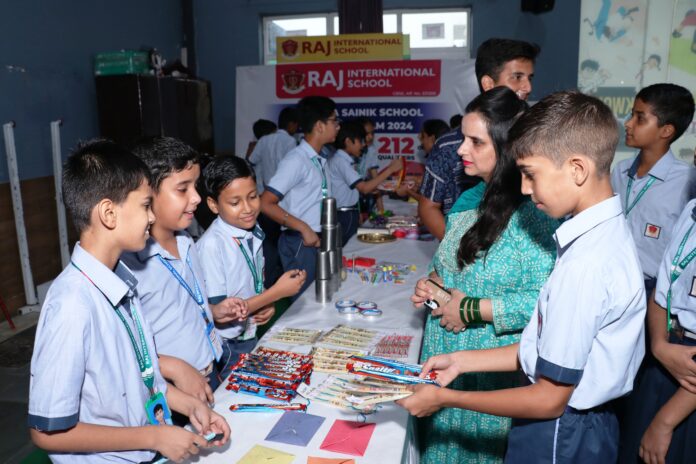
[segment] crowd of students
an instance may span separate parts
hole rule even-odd
[[[417,199],[424,224],[441,240],[429,277],[450,290],[453,299],[427,316],[423,355],[424,374],[435,370],[442,387],[420,386],[398,404],[422,420],[420,442],[423,462],[685,462],[696,452],[696,361],[696,233],[696,170],[675,157],[669,146],[685,132],[694,117],[694,102],[690,91],[674,84],[656,84],[639,91],[626,124],[626,144],[639,152],[610,171],[620,132],[610,108],[596,98],[573,91],[555,92],[529,108],[527,104],[538,46],[508,39],[489,39],[477,51],[476,73],[481,92],[467,107],[458,127],[448,132],[445,123],[423,131],[421,143],[430,147],[423,185],[407,194]],[[314,281],[322,198],[336,197],[344,245],[357,229],[360,207],[375,207],[377,185],[404,166],[399,158],[379,172],[373,144],[374,122],[365,119],[341,122],[332,99],[314,95],[281,112],[277,128],[259,123],[259,138],[246,157],[222,156],[207,162],[191,146],[167,137],[147,138],[128,150],[104,139],[82,143],[66,161],[63,177],[63,199],[80,236],[68,265],[52,284],[40,315],[31,367],[29,422],[32,438],[56,462],[154,462],[162,457],[178,461],[198,453],[201,447],[224,445],[231,432],[224,418],[212,410],[214,391],[241,353],[252,351],[257,341],[256,328],[272,319],[276,300],[296,297]],[[186,232],[202,199],[216,217],[196,243]],[[418,306],[434,295],[424,279],[418,283],[411,301]],[[190,422],[195,431],[179,427]]]

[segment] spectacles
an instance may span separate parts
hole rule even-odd
[[[327,124],[329,121],[337,125],[340,125],[342,121],[339,117],[329,117],[331,118],[327,118],[326,120]]]

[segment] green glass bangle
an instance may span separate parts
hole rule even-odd
[[[466,306],[468,298],[465,297],[461,300],[460,305],[460,318],[463,323],[466,324],[467,322],[465,315],[465,309],[469,309]]]
[[[476,298],[472,300],[474,300],[472,313],[472,317],[470,318],[471,322],[477,323],[481,323],[484,322],[481,316],[480,309],[480,303],[481,299],[480,298]]]

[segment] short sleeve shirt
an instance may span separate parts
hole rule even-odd
[[[155,373],[154,389],[166,394],[166,384],[160,373],[152,333],[133,290],[138,282],[124,263],[119,263],[114,273],[77,243],[71,257],[71,262],[52,283],[40,314],[31,365],[28,426],[46,432],[68,430],[79,422],[114,427],[136,427],[148,425],[145,404],[150,395],[142,379],[136,355],[127,331],[116,312],[117,307],[134,334],[138,334],[133,321],[133,314],[139,314],[142,328]],[[48,455],[54,463],[109,463],[119,461],[135,462],[148,461],[154,457],[154,451],[133,451],[92,453],[52,453]]]
[[[206,322],[202,315],[201,309],[193,298],[161,261],[158,255],[167,260],[193,291],[198,284],[204,301],[202,305],[209,321],[214,319],[208,306],[202,270],[194,243],[185,232],[178,232],[176,236],[178,252],[181,259],[175,258],[150,236],[144,249],[136,253],[125,253],[122,258],[132,270],[138,281],[137,293],[141,301],[145,316],[153,330],[158,353],[176,357],[182,359],[198,370],[203,370],[216,358],[221,356],[221,352],[213,353],[206,331]],[[187,263],[190,259],[191,267]]]
[[[370,179],[370,169],[379,169],[379,161],[378,156],[377,149],[374,144],[367,147],[367,151],[363,154],[358,163],[357,168],[359,174],[365,179]]]
[[[554,234],[558,252],[555,267],[541,291],[533,316],[523,332],[519,348],[520,363],[529,380],[534,382],[541,376],[560,383],[576,385],[569,401],[571,407],[582,410],[599,406],[630,391],[636,373],[644,354],[644,325],[646,302],[643,278],[640,270],[637,253],[617,195],[591,207],[563,223]]]
[[[671,240],[667,247],[659,268],[655,293],[655,302],[664,308],[667,308],[667,298],[673,261],[684,238],[688,234],[681,254],[677,261],[679,265],[696,247],[696,198],[687,204],[674,227]],[[696,332],[696,258],[688,262],[672,285],[671,306],[671,315],[677,317],[681,326],[692,332]]]
[[[254,276],[240,248],[244,247],[258,277],[263,281],[264,267],[264,260],[262,244],[264,235],[258,224],[253,231],[242,230],[227,223],[218,216],[196,244],[200,258],[209,302],[215,304],[228,297],[234,297],[246,299],[256,295]],[[249,339],[255,337],[256,327],[250,317],[247,321],[241,323],[237,322],[216,325],[221,336],[228,339],[236,338]]]
[[[355,188],[363,179],[361,175],[355,170],[355,161],[348,153],[340,149],[328,160],[328,170],[330,174],[333,195],[336,199],[337,207],[353,207],[358,203],[359,197],[359,193]]]
[[[636,175],[639,158],[623,160],[615,166],[611,177],[613,190],[619,194],[625,211],[632,205],[651,179],[652,183],[627,214],[627,219],[638,250],[643,272],[646,278],[657,277],[658,268],[666,247],[672,236],[672,229],[685,205],[691,197],[696,186],[696,169],[677,159],[670,150],[655,164],[647,174],[641,178]],[[628,190],[629,180],[632,180],[630,192]]]
[[[291,136],[284,129],[280,129],[275,132],[262,137],[257,143],[248,160],[254,165],[256,171],[257,183],[259,192],[262,192],[265,187],[276,172],[280,160],[289,152],[297,146],[295,139]]]

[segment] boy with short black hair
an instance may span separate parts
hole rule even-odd
[[[398,402],[414,415],[426,416],[443,407],[455,407],[515,418],[509,435],[506,462],[575,462],[614,463],[617,455],[618,424],[607,403],[631,390],[634,377],[644,353],[645,295],[636,251],[618,197],[613,194],[609,179],[610,167],[618,139],[616,123],[612,111],[598,99],[573,91],[555,93],[543,99],[520,117],[509,133],[509,143],[522,173],[522,193],[529,194],[539,209],[556,218],[570,216],[554,234],[559,254],[554,269],[540,293],[536,309],[518,344],[489,350],[465,351],[432,357],[425,364],[422,372],[436,371],[441,384],[446,385],[462,373],[514,371],[521,367],[530,382],[529,386],[497,391],[462,392],[430,386],[417,386],[414,395]],[[476,319],[475,301],[464,298],[461,312]]]
[[[224,444],[230,430],[224,419],[212,411],[202,402],[165,383],[161,374],[150,325],[142,315],[141,305],[135,292],[136,281],[129,269],[118,259],[123,251],[136,251],[144,247],[150,227],[154,220],[150,207],[151,197],[147,167],[133,154],[106,140],[95,140],[81,145],[66,161],[63,176],[63,194],[67,208],[80,235],[69,264],[51,285],[40,315],[32,358],[28,421],[32,439],[37,446],[48,451],[52,461],[57,463],[134,462],[152,461],[156,450],[171,460],[182,460],[209,444],[200,435],[147,418],[158,407],[169,407],[190,416],[203,432],[223,433],[225,437],[216,444]]]
[[[625,214],[638,250],[648,296],[654,287],[660,260],[672,235],[672,229],[684,206],[691,197],[692,189],[696,187],[696,169],[676,158],[669,146],[681,136],[691,123],[694,112],[694,98],[688,90],[678,85],[662,83],[645,87],[636,95],[630,118],[626,122],[626,145],[640,150],[635,158],[622,161],[615,166],[611,178],[614,191],[620,195]]]
[[[189,372],[190,376],[181,381],[175,378],[182,367],[175,369],[163,368],[164,376],[180,383],[185,382],[187,391],[204,397],[195,391],[204,388],[208,400],[212,403],[212,393],[221,382],[215,363],[222,357],[222,345],[215,326],[246,318],[246,303],[241,299],[227,298],[214,305],[208,305],[200,259],[192,239],[185,231],[192,221],[194,212],[201,200],[195,187],[200,172],[199,155],[193,148],[176,139],[165,137],[153,137],[141,141],[134,150],[150,169],[153,193],[152,210],[156,219],[151,229],[151,236],[144,249],[134,253],[127,253],[122,258],[129,266],[138,280],[138,292],[145,316],[151,325],[159,353],[183,360],[199,373]]]
[[[328,168],[330,175],[333,192],[336,199],[338,221],[341,225],[342,237],[342,243],[344,247],[348,241],[357,231],[359,223],[359,194],[367,194],[375,190],[379,184],[395,173],[403,169],[403,159],[397,156],[385,169],[370,180],[364,180],[354,167],[363,153],[365,146],[365,129],[360,122],[351,120],[343,123],[334,143],[337,151],[328,161]]]
[[[278,249],[284,270],[297,269],[304,270],[308,273],[300,294],[314,281],[317,249],[320,245],[320,213],[322,200],[331,196],[331,187],[326,165],[326,160],[319,155],[324,145],[334,142],[340,126],[340,121],[337,116],[335,102],[329,98],[321,96],[303,97],[297,105],[300,116],[300,124],[305,134],[305,138],[300,145],[285,155],[280,162],[276,173],[266,186],[261,198],[262,212],[281,225],[282,230],[278,245]]]

